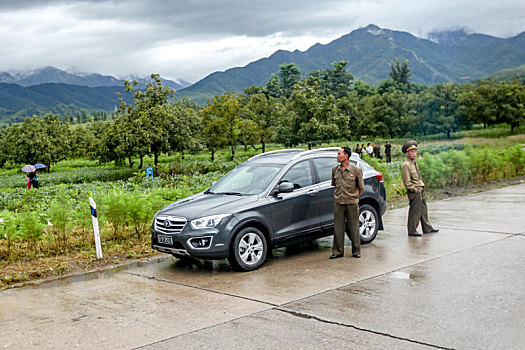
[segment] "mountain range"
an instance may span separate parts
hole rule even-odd
[[[388,78],[391,64],[396,57],[409,60],[413,81],[422,84],[453,82],[461,83],[488,77],[498,77],[501,70],[504,77],[510,69],[514,74],[523,75],[523,69],[513,69],[525,63],[525,32],[505,39],[482,34],[468,33],[462,30],[431,33],[427,38],[419,38],[407,32],[384,29],[372,24],[363,28],[357,29],[325,45],[317,44],[304,51],[277,51],[269,57],[260,59],[244,66],[213,73],[192,85],[186,82],[161,79],[163,83],[178,91],[177,97],[185,96],[198,103],[205,103],[208,98],[228,92],[242,92],[244,88],[254,85],[264,86],[273,74],[278,73],[280,65],[294,63],[304,75],[316,70],[330,69],[332,62],[347,61],[347,69],[357,80],[376,85]],[[123,80],[99,74],[82,74],[67,72],[51,66],[33,71],[12,73],[0,72],[0,120],[22,120],[29,115],[82,109],[93,110],[113,110],[118,103],[117,92],[123,92]],[[149,79],[131,78],[139,81],[139,88],[145,85]]]
[[[269,57],[258,60],[243,67],[237,67],[221,72],[215,72],[187,88],[181,90],[179,94],[197,101],[210,96],[219,95],[227,91],[240,92],[246,87],[253,85],[265,85],[271,76],[279,71],[279,65],[294,63],[304,75],[314,70],[322,70],[330,67],[334,61],[348,61],[347,69],[356,79],[375,85],[388,78],[391,63],[395,57],[409,60],[413,81],[422,84],[430,84],[446,82],[466,82],[481,78],[500,70],[525,64],[525,32],[510,38],[504,39],[482,34],[470,34],[462,30],[431,33],[428,39],[419,38],[407,32],[384,29],[373,24],[351,32],[325,45],[317,44],[304,51],[277,51]]]
[[[11,73],[5,72],[0,72],[0,83],[18,84],[25,87],[30,86],[49,83],[57,83],[90,87],[113,86],[123,87],[124,79],[118,79],[112,76],[103,75],[95,73],[73,73],[52,67],[45,67],[34,70]],[[190,86],[191,84],[183,80],[174,81],[160,78],[163,84],[171,87],[172,89],[177,90]],[[140,86],[144,86],[151,80],[147,78],[132,77],[126,80],[137,80]]]

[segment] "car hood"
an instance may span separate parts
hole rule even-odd
[[[254,202],[258,200],[258,195],[236,196],[238,195],[228,195],[206,194],[202,192],[191,196],[170,204],[159,211],[158,214],[176,216],[185,218],[189,221],[198,218],[210,215],[221,214],[228,214],[236,212],[244,205]]]

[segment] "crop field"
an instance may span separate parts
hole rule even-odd
[[[6,164],[0,172],[0,287],[51,276],[59,276],[109,265],[119,264],[129,260],[146,258],[158,254],[149,247],[149,229],[155,212],[169,203],[206,189],[214,181],[258,151],[237,147],[236,157],[232,162],[227,149],[217,152],[215,161],[210,161],[208,153],[187,154],[183,157],[179,154],[161,157],[155,179],[145,178],[143,169],[98,164],[97,161],[86,159],[65,160],[55,164],[51,173],[40,172],[40,188],[28,190],[19,165]],[[525,135],[504,136],[498,131],[468,132],[451,141],[441,141],[430,138],[422,140],[419,151],[421,157],[418,163],[430,193],[448,188],[506,178],[525,176]],[[401,180],[400,168],[404,157],[400,150],[401,140],[393,140],[393,162],[388,164],[382,159],[364,158],[377,170],[383,174],[389,203],[404,197],[406,193]],[[88,197],[96,201],[101,230],[104,257],[102,261],[96,259]],[[338,146],[348,143],[353,149],[355,142],[333,142],[315,147]],[[280,145],[271,144],[266,150],[284,148]]]

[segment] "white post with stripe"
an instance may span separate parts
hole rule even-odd
[[[102,259],[102,252],[100,235],[99,230],[98,219],[97,215],[96,204],[94,200],[90,197],[89,198],[93,227],[96,251],[96,255],[97,259]]]

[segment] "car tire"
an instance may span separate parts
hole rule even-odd
[[[370,205],[366,204],[359,207],[359,231],[361,239],[361,244],[367,244],[372,242],[375,238],[377,234],[379,226],[379,217],[376,210]]]
[[[259,268],[265,261],[267,253],[267,243],[264,234],[259,230],[253,227],[246,227],[239,232],[235,237],[232,243],[228,259],[235,269],[241,271],[250,271]]]

